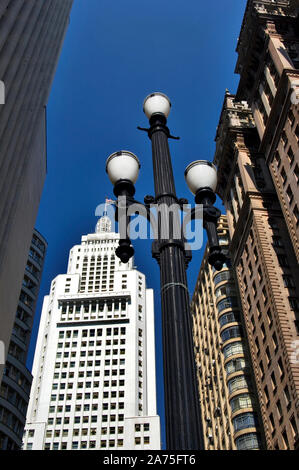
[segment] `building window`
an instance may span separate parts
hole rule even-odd
[[[287,408],[288,411],[291,405],[291,398],[288,386],[286,385],[284,389],[284,396]]]
[[[289,449],[289,444],[286,431],[285,429],[282,433],[283,442],[284,442],[285,449]]]
[[[271,381],[273,392],[274,393],[275,393],[277,389],[277,385],[276,381],[275,374],[276,373],[272,372],[270,378],[271,376]]]
[[[244,354],[244,350],[243,345],[241,342],[235,342],[229,344],[223,348],[223,352],[225,359],[233,355],[240,354]]]
[[[228,382],[228,386],[229,392],[230,394],[237,390],[245,388],[249,388],[249,385],[247,379],[243,376],[239,376],[232,379]]]
[[[293,436],[294,438],[298,438],[298,429],[296,423],[296,421],[294,415],[293,415],[290,420],[291,428],[292,428]]]
[[[276,164],[277,168],[279,168],[281,163],[281,159],[280,155],[278,151],[277,150],[274,156],[274,161]]]
[[[257,434],[255,433],[248,433],[236,439],[236,444],[237,450],[248,450],[259,449],[260,447],[260,442]]]
[[[276,404],[277,409],[277,413],[279,421],[279,423],[281,423],[283,418],[283,416],[281,404],[280,400],[278,400]]]
[[[221,340],[224,342],[230,339],[243,336],[242,335],[242,328],[238,326],[233,326],[235,327],[230,327],[224,330],[221,334]]]
[[[275,422],[273,417],[273,413],[270,413],[269,418],[270,423],[271,427],[272,436],[274,435],[276,431],[275,426]]]
[[[286,192],[289,202],[289,204],[291,204],[293,200],[293,193],[291,189],[290,185],[288,185]]]
[[[233,424],[235,432],[248,428],[252,428],[257,427],[258,424],[256,415],[253,413],[245,413],[240,415],[233,419]]]
[[[278,349],[278,342],[277,337],[275,331],[272,336],[272,340],[274,349],[275,354],[276,353]]]
[[[284,184],[285,184],[287,180],[287,175],[283,166],[281,172],[281,176],[283,183]]]
[[[269,393],[267,385],[264,388],[265,400],[267,408],[268,407],[270,400]]]
[[[264,369],[263,362],[262,359],[259,363],[259,365],[261,376],[262,381],[264,377]]]
[[[229,313],[222,315],[219,320],[220,327],[221,327],[229,323],[238,322],[239,322],[240,317],[238,312],[229,312]]]
[[[225,299],[224,299],[218,303],[217,307],[219,312],[227,308],[231,308],[238,307],[237,297],[229,297]]]
[[[240,409],[248,408],[252,408],[252,407],[254,403],[253,398],[247,393],[245,394],[238,395],[238,396],[231,399],[230,403],[232,411],[232,412],[236,411]]]
[[[239,358],[229,361],[225,366],[225,368],[227,375],[231,374],[235,372],[243,370],[246,366],[246,363],[244,358]]]
[[[290,166],[291,166],[294,160],[294,154],[292,149],[291,146],[290,146],[287,153],[289,160],[289,162]]]

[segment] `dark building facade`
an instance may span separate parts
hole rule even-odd
[[[26,364],[37,299],[45,256],[47,245],[46,241],[37,230],[34,230],[26,266],[14,324],[0,389],[0,450],[15,450],[21,447],[32,379],[30,371],[26,368]]]
[[[26,262],[46,172],[46,130],[45,111],[51,85],[64,38],[69,22],[69,16],[73,0],[0,0],[0,79],[5,87],[5,104],[0,105],[0,273],[0,316],[1,320],[0,339],[7,353]],[[0,365],[0,381],[4,366]]]

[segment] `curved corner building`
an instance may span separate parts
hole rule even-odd
[[[205,450],[253,450],[262,448],[261,431],[253,375],[249,360],[247,342],[242,324],[241,310],[237,288],[232,269],[225,265],[221,271],[215,271],[208,263],[208,247],[204,255],[192,301],[195,352],[198,376],[204,434]],[[218,226],[220,244],[225,245],[229,243],[228,227],[225,215],[221,216]]]
[[[26,266],[14,324],[1,384],[0,397],[0,450],[17,450],[21,447],[27,409],[32,379],[32,376],[26,366],[26,362],[29,346],[39,288],[45,256],[47,246],[47,242],[37,230],[34,230]]]

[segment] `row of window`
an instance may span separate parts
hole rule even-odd
[[[31,385],[21,371],[14,366],[8,362],[6,362],[6,366],[5,366],[3,374],[11,379],[15,382],[16,382],[18,386],[22,388],[25,392],[25,393],[29,395]]]
[[[245,353],[245,348],[242,343],[243,342],[237,341],[232,343],[231,343],[223,347],[223,351],[224,359],[226,359],[231,356],[234,355],[242,354],[243,356]]]
[[[230,394],[238,390],[243,389],[249,389],[250,385],[250,380],[246,377],[243,375],[235,377],[234,378],[228,381],[228,389]]]
[[[114,422],[118,421],[119,422],[123,422],[124,420],[124,415],[122,414],[109,414],[111,415],[106,414],[102,414],[101,416],[96,415],[88,416],[82,416],[82,422],[85,423],[91,422],[92,423],[96,423],[98,422],[98,418],[101,418],[102,423],[103,422]],[[63,425],[70,424],[71,419],[68,415],[63,418],[56,418],[55,421],[53,417],[49,417],[47,422],[48,426],[58,425],[63,424]],[[81,420],[77,420],[79,421],[75,421],[76,424],[80,424]],[[74,417],[77,418],[81,418],[81,417]],[[78,430],[80,429],[82,428],[78,428]]]
[[[253,396],[248,393],[244,393],[235,397],[230,400],[230,404],[232,412],[235,412],[241,409],[250,408],[254,407],[255,405],[255,400]]]
[[[255,433],[249,433],[243,435],[236,439],[235,443],[237,448],[237,450],[256,450],[260,449],[261,445],[260,439],[258,435]]]
[[[226,270],[227,271],[222,271],[216,274],[213,281],[215,286],[219,284],[219,283],[223,281],[230,280],[232,279],[232,273],[231,275],[230,271]]]
[[[111,439],[107,440],[100,440],[100,448],[108,448],[123,447],[124,443],[123,439]],[[92,449],[96,448],[96,441],[88,441],[90,442],[84,441],[79,442],[77,441],[73,441],[71,447],[72,450],[81,449],[86,449],[88,448]],[[47,442],[44,446],[44,450],[67,450],[67,443],[65,442],[60,443],[58,442],[52,444]],[[140,437],[135,437],[135,445],[150,445],[150,436],[144,436],[143,439]],[[33,443],[28,443],[26,447],[27,450],[31,450],[33,447]]]
[[[229,308],[234,308],[238,307],[238,302],[236,297],[229,297],[227,298],[222,300],[217,304],[217,308],[219,313],[223,310]]]
[[[90,361],[80,361],[79,364],[79,368],[91,367],[99,367],[101,366],[101,362],[102,361],[98,360],[93,361],[89,360]],[[55,369],[67,369],[68,367],[73,368],[77,367],[76,366],[76,362],[75,361],[72,361],[68,362],[56,362],[55,365]],[[112,353],[116,355],[118,354],[118,350],[113,350]],[[106,352],[107,356],[111,354],[111,350],[107,350]]]
[[[228,340],[233,338],[242,337],[243,335],[241,326],[234,326],[226,328],[223,332],[222,330],[221,334],[220,334],[222,342],[224,342]]]
[[[74,313],[78,315],[85,313],[95,313],[107,311],[109,312],[123,310],[121,311],[125,311],[127,307],[126,301],[118,302],[108,301],[98,300],[100,301],[80,302],[65,302],[60,304],[58,308],[61,308],[61,314],[64,315],[68,314],[69,315]]]
[[[255,413],[247,412],[249,413],[244,413],[234,418],[233,419],[233,424],[235,432],[248,428],[253,428],[258,427],[258,421],[257,417]]]
[[[240,316],[239,312],[233,311],[235,312],[229,312],[223,315],[219,318],[219,323],[220,327],[222,327],[227,324],[229,323],[238,322],[240,321]]]
[[[8,385],[3,382],[1,383],[0,396],[5,400],[6,400],[16,408],[18,409],[21,414],[26,415],[27,409],[27,402],[23,399],[19,393]]]
[[[116,336],[120,334],[121,335],[125,335],[126,333],[126,329],[125,327],[117,328],[98,328],[97,330],[93,329],[86,329],[82,330],[82,338],[93,337],[98,336],[102,336],[105,331],[107,336],[111,336],[112,334]],[[65,330],[61,330],[59,333],[59,338],[78,338],[79,331],[77,330],[72,330],[69,329]]]

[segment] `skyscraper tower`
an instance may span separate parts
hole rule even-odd
[[[146,288],[145,276],[135,269],[132,258],[127,264],[122,264],[115,254],[115,250],[118,245],[119,234],[111,232],[111,220],[105,215],[98,221],[95,233],[82,236],[81,244],[73,247],[70,251],[67,274],[57,276],[52,282],[50,293],[44,300],[32,374],[34,378],[26,422],[23,449],[160,449],[160,425],[156,410],[155,353],[153,291]]]
[[[216,151],[214,161],[218,168],[219,181],[217,190],[226,207],[231,241],[230,249],[232,262],[236,270],[250,350],[265,434],[268,449],[298,449],[299,410],[299,292],[298,288],[299,269],[298,265],[299,205],[298,180],[299,156],[298,146],[299,132],[298,98],[299,68],[299,1],[279,0],[248,0],[237,46],[238,57],[236,71],[241,76],[236,96],[226,93],[216,136]]]
[[[26,366],[28,352],[35,311],[47,245],[46,241],[39,232],[35,228],[33,235],[26,266],[12,334],[8,349],[8,353],[1,384],[0,395],[0,450],[17,450],[21,447],[31,384],[32,380],[32,376]]]
[[[5,104],[0,104],[0,282],[0,316],[1,322],[0,339],[5,345],[7,351],[13,326],[20,291],[29,249],[46,172],[46,107],[51,85],[69,20],[69,16],[73,0],[1,0],[0,5],[0,79],[5,88]],[[4,367],[0,363],[0,381]]]
[[[240,299],[234,271],[229,262],[218,272],[208,264],[208,245],[203,258],[192,301],[193,327],[195,351],[204,435],[205,450],[254,450],[261,449],[263,444],[262,422],[259,415],[259,407],[248,347],[246,332],[243,326],[243,317]],[[228,257],[229,235],[226,216],[221,215],[218,224],[218,231],[219,241],[224,251]]]

